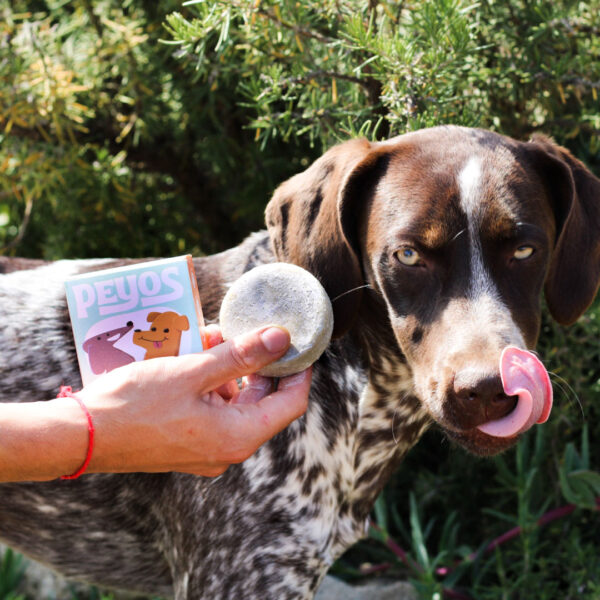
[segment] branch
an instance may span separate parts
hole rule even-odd
[[[556,520],[569,515],[578,507],[574,504],[569,504],[549,511],[542,515],[534,524],[538,527],[542,527]],[[523,534],[523,527],[515,527],[494,539],[484,548],[483,553],[488,554],[504,543],[513,539]],[[479,552],[473,552],[460,562],[453,567],[441,567],[435,570],[437,575],[445,576],[452,572],[461,563],[474,561]],[[596,510],[600,512],[600,495],[596,500]]]
[[[600,81],[592,81],[586,78],[573,74],[569,75],[565,75],[557,79],[555,79],[551,73],[543,72],[539,72],[534,75],[534,80],[540,81],[540,80],[557,82],[563,84],[594,89],[600,89]]]
[[[279,18],[270,11],[261,8],[257,8],[256,11],[260,16],[263,16],[285,28],[292,30],[295,33],[304,37],[314,39],[322,43],[327,44],[337,41],[333,39],[318,33],[285,21]]]
[[[408,553],[374,523],[370,523],[372,527],[386,538],[384,544],[392,551],[394,555],[414,573],[418,575],[423,573],[423,568],[411,559]],[[568,504],[544,513],[534,524],[538,527],[542,527],[558,519],[568,516],[578,507],[574,504]],[[486,545],[481,553],[488,554],[504,543],[520,536],[523,532],[523,527],[515,527],[494,539]],[[475,560],[480,552],[473,552],[462,560],[457,562],[451,567],[440,567],[434,570],[436,575],[445,577],[455,570],[458,566]],[[472,600],[470,596],[449,588],[443,588],[443,597],[455,600]],[[389,563],[383,563],[370,568],[370,573],[385,570],[390,567]],[[596,500],[596,511],[600,511],[600,495]]]
[[[15,247],[19,244],[24,236],[30,221],[33,205],[33,197],[31,194],[26,201],[25,209],[23,219],[16,236],[7,244],[4,247],[0,248],[0,254],[3,254]]]
[[[319,69],[312,71],[300,76],[284,78],[276,83],[277,87],[309,83],[311,79],[328,78],[333,78],[350,82],[361,86],[367,91],[371,103],[375,103],[372,98],[374,86],[379,86],[380,90],[381,84],[376,79],[368,77],[362,78],[332,71],[328,71]],[[267,79],[263,74],[260,78]],[[377,101],[380,96],[376,93]],[[263,96],[266,90],[260,95]],[[272,87],[276,84],[274,81]]]
[[[94,12],[91,0],[83,0],[83,4],[91,22],[94,27],[99,38],[102,40],[103,36],[103,27],[99,18]]]

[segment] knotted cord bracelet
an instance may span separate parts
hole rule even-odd
[[[79,404],[87,417],[88,427],[88,446],[86,458],[81,466],[77,471],[70,475],[61,476],[62,480],[76,479],[84,473],[88,466],[91,459],[94,446],[94,438],[95,430],[91,416],[87,408],[81,399],[73,392],[71,386],[61,386],[57,398],[62,398],[69,397],[75,399]]]

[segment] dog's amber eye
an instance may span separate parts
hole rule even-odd
[[[395,255],[398,260],[403,264],[409,266],[414,266],[418,264],[421,259],[419,254],[414,248],[406,246],[396,251]]]
[[[518,247],[516,251],[514,252],[513,257],[518,260],[523,260],[529,258],[534,253],[534,249],[532,246],[524,245],[519,247]]]

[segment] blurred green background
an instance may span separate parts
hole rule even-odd
[[[189,252],[200,256],[230,247],[263,225],[263,210],[276,184],[304,168],[333,143],[355,136],[382,139],[411,130],[444,123],[486,127],[523,140],[535,132],[550,134],[600,175],[600,1],[505,0],[425,0],[417,2],[365,0],[211,0],[182,3],[174,0],[0,0],[0,254],[50,259],[109,256],[164,256]],[[352,580],[375,574],[412,579],[423,598],[600,599],[600,518],[595,502],[600,493],[600,310],[597,305],[573,327],[565,330],[545,319],[539,350],[555,379],[556,406],[549,424],[528,433],[516,449],[492,460],[474,459],[433,432],[428,433],[387,487],[376,505],[372,535],[337,562],[333,572]],[[0,600],[17,597],[15,560],[6,558],[0,571]],[[521,535],[454,568],[440,573],[516,525]],[[573,504],[575,510],[541,529],[535,523],[547,510]],[[412,567],[400,558],[395,543],[409,552]]]

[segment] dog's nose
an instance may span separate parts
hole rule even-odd
[[[501,380],[499,375],[479,372],[475,370],[466,369],[457,373],[454,379],[453,389],[456,406],[454,412],[457,419],[462,427],[466,429],[475,427],[489,421],[498,419],[507,415],[515,408],[518,398],[514,396],[509,396],[504,392]]]

